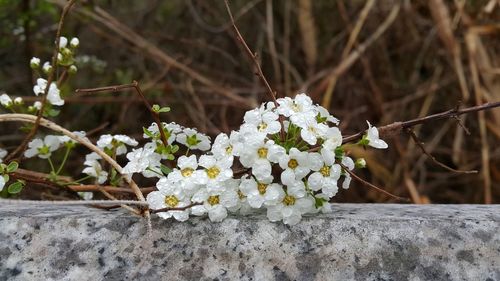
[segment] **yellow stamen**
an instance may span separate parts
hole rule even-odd
[[[179,203],[179,199],[174,195],[168,195],[170,196],[165,196],[165,197],[164,201],[167,206],[172,207],[172,208],[177,206]]]
[[[215,205],[219,204],[220,200],[218,195],[213,195],[215,196],[210,196],[207,200],[208,203],[213,206],[214,205]]]
[[[257,188],[258,186],[258,190],[261,195],[264,195],[266,191],[268,185],[263,183],[258,183]]]
[[[181,175],[184,177],[189,177],[193,174],[194,170],[191,168],[185,168],[181,170]]]
[[[326,166],[324,166],[320,169],[320,173],[325,177],[331,176],[330,175],[330,167]]]
[[[260,147],[262,148],[259,148],[257,152],[260,158],[265,158],[267,157],[268,149],[264,147]]]
[[[288,195],[286,195],[282,202],[283,202],[283,204],[287,206],[294,205],[296,200],[295,197]]]
[[[213,167],[206,169],[206,172],[209,178],[211,179],[215,179],[220,173],[220,169],[218,167],[214,166]]]
[[[290,159],[288,163],[288,167],[292,169],[295,169],[298,165],[298,163],[296,159]]]

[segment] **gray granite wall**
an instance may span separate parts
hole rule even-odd
[[[103,211],[85,207],[63,206],[58,207],[38,206],[15,207],[5,204],[0,207],[0,280],[485,280],[500,280],[500,206],[438,205],[431,206],[350,204],[334,205],[332,214],[307,217],[298,225],[291,227],[278,223],[270,223],[263,217],[231,217],[220,223],[212,223],[202,218],[193,219],[183,224],[154,218],[153,223],[153,239],[149,248],[144,219],[131,216],[123,211]]]

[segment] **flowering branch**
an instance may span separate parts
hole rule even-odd
[[[13,159],[18,155],[22,154],[30,141],[35,135],[37,131],[44,112],[47,101],[48,94],[50,86],[55,79],[56,70],[59,51],[60,45],[60,37],[64,21],[66,16],[73,5],[75,4],[76,0],[69,0],[63,8],[56,33],[55,46],[52,57],[52,67],[48,75],[47,83],[44,92],[41,103],[41,107],[38,112],[36,121],[34,124],[34,126],[22,142],[11,154],[7,156],[5,160],[9,161]]]

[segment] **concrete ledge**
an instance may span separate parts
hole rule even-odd
[[[12,206],[0,205],[0,280],[256,280],[500,280],[500,206],[454,205],[434,205],[430,206],[371,204],[336,204],[332,214],[307,217],[297,226],[289,227],[279,223],[269,223],[263,216],[251,217],[232,217],[217,225],[199,217],[183,223],[153,219],[153,245],[150,252],[145,255],[143,246],[147,239],[144,220],[129,215],[123,211],[108,212],[84,207]]]

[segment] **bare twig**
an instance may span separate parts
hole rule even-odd
[[[134,191],[129,188],[121,187],[110,186],[90,185],[68,185],[68,188],[72,190],[72,191],[79,192],[99,191],[103,190],[109,192],[133,193]],[[146,194],[156,190],[156,188],[154,187],[149,187],[145,188],[140,188],[140,191],[144,194]]]
[[[235,32],[237,40],[240,42],[244,49],[244,50],[253,63],[256,71],[257,75],[266,88],[269,95],[276,107],[278,107],[278,103],[276,99],[276,94],[275,94],[262,71],[259,61],[257,59],[257,55],[254,53],[252,51],[247,44],[236,25],[230,8],[228,0],[224,0],[227,11],[231,21],[232,26]],[[281,128],[280,135],[281,139],[284,140],[285,136],[285,131],[283,119],[280,115],[279,122],[280,120]]]
[[[152,210],[154,209],[150,209],[151,213],[156,213],[172,211],[182,211],[193,207],[194,206],[201,205],[204,203],[193,203],[184,207],[178,207],[170,208],[170,207],[158,209]]]
[[[346,172],[353,178],[365,185],[374,189],[392,198],[403,201],[407,202],[410,200],[407,198],[405,198],[394,195],[373,184],[370,183],[358,176],[347,168],[346,166],[340,163],[340,165],[343,169]]]
[[[410,128],[406,128],[406,130],[413,140],[425,155],[426,155],[430,158],[432,162],[441,167],[449,171],[457,173],[470,174],[479,172],[476,170],[457,170],[450,167],[440,162],[432,155],[428,152],[426,150],[423,143],[420,141],[414,131]]]
[[[410,128],[414,126],[430,122],[444,119],[457,117],[461,115],[470,113],[474,112],[478,112],[495,108],[500,107],[500,102],[490,102],[492,103],[487,103],[476,106],[461,109],[457,109],[457,108],[423,117],[410,120],[402,122],[395,122],[391,124],[379,127],[378,128],[381,135],[387,134],[388,135],[396,133],[407,128]],[[350,136],[343,138],[343,143],[348,143],[360,139],[366,131],[362,131]]]
[[[143,93],[137,81],[133,81],[131,84],[127,84],[108,86],[95,88],[83,89],[78,89],[74,92],[79,93],[84,93],[89,94],[99,92],[103,92],[107,91],[116,92],[122,90],[133,88],[149,111],[158,127],[160,134],[161,140],[164,146],[168,146],[168,141],[165,134],[160,118],[159,113],[154,111],[151,105]]]

